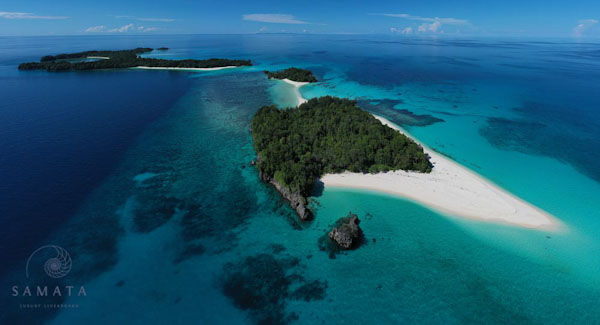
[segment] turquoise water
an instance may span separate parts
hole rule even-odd
[[[252,59],[256,66],[230,71],[168,74],[186,79],[188,88],[136,136],[111,171],[76,207],[75,212],[40,243],[51,242],[66,248],[73,257],[73,269],[64,282],[85,284],[88,296],[60,299],[80,308],[31,312],[13,308],[15,300],[2,301],[5,322],[100,323],[222,323],[293,322],[301,324],[328,323],[600,323],[600,202],[599,165],[593,161],[598,149],[599,99],[593,86],[600,78],[593,56],[599,45],[505,41],[405,40],[369,37],[263,35],[259,36],[184,36],[172,38],[104,39],[102,44],[122,47],[167,46],[173,50],[149,55],[182,59],[221,56]],[[322,82],[301,88],[304,98],[333,95],[359,99],[359,104],[402,125],[420,140],[526,200],[555,215],[567,226],[564,232],[556,233],[514,228],[442,215],[412,202],[376,193],[326,188],[311,201],[316,220],[302,224],[273,189],[259,182],[257,173],[249,163],[254,157],[249,127],[253,113],[264,104],[285,107],[296,104],[291,85],[265,79],[262,70],[294,66],[311,68]],[[336,220],[351,211],[359,216],[366,239],[363,247],[334,257],[319,249],[318,242]],[[21,264],[17,263],[5,278],[19,278]],[[83,50],[90,40],[82,39],[74,50]],[[564,145],[581,140],[588,148]],[[549,77],[561,72],[560,83]],[[19,302],[36,301],[23,296]]]

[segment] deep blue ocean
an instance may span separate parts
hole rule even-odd
[[[53,37],[0,37],[0,248],[3,262],[0,266],[0,324],[113,324],[368,323],[437,323],[600,324],[600,43],[580,43],[569,40],[411,38],[371,35],[216,35]],[[438,213],[410,201],[378,193],[326,188],[311,200],[316,220],[302,223],[272,188],[260,182],[250,161],[255,158],[249,127],[255,110],[273,103],[283,108],[297,105],[291,85],[266,79],[262,71],[293,67],[310,68],[321,81],[301,88],[304,98],[331,95],[356,99],[362,108],[392,120],[424,143],[560,219],[566,226],[562,232],[546,232],[463,219]],[[167,46],[171,49],[146,55],[172,59],[221,57],[253,60],[253,67],[206,72],[120,70],[81,72],[18,71],[17,65],[47,55],[97,49],[105,50]],[[11,287],[40,284],[24,275],[27,259],[38,247],[51,244],[65,248],[72,256],[72,271],[50,285],[85,287],[87,296],[13,296]],[[336,220],[351,211],[359,216],[367,242],[355,251],[332,256],[319,249],[319,240]],[[30,308],[21,304],[63,303],[78,306]]]

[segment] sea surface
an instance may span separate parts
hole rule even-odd
[[[600,324],[600,47],[600,43],[579,43],[569,39],[497,39],[409,38],[375,35],[224,35],[25,37],[0,37],[0,273],[0,324],[237,324],[270,323],[319,324],[396,323],[441,324]],[[353,98],[363,108],[401,125],[420,141],[560,219],[566,225],[560,232],[538,231],[442,215],[416,203],[380,193],[331,188],[317,189],[310,205],[316,213],[313,222],[300,222],[274,189],[260,182],[250,161],[255,158],[249,126],[254,112],[263,105],[294,106],[297,102],[291,85],[265,78],[263,72],[292,66],[311,69],[321,82],[300,88],[305,98],[327,95]],[[171,49],[144,56],[173,59],[222,57],[253,60],[253,67],[205,72],[119,70],[84,72],[17,71],[17,64],[49,54],[164,46]],[[339,254],[322,249],[322,239],[332,224],[352,211],[359,216],[366,240],[357,250]],[[30,274],[24,273],[30,254],[43,245],[57,245],[69,252],[73,267],[63,279],[49,279],[42,271],[47,252],[30,259]],[[48,285],[49,296],[36,296],[35,286]],[[25,286],[32,286],[32,297],[23,293]],[[51,294],[58,285],[62,295]],[[67,285],[76,288],[68,296]]]

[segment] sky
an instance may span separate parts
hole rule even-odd
[[[422,0],[418,1],[310,0],[222,0],[218,1],[192,0],[153,1],[143,0],[50,0],[1,0],[0,5],[0,36],[54,35],[161,34],[222,34],[277,33],[354,34],[387,34],[411,37],[438,35],[550,37],[600,38],[600,0],[577,0],[571,1],[545,0]]]

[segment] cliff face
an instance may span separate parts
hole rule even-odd
[[[279,192],[285,199],[289,201],[291,206],[296,212],[299,218],[304,221],[308,220],[312,218],[312,213],[307,207],[307,199],[298,192],[293,192],[286,186],[278,182],[270,176],[262,172],[260,168],[260,163],[262,162],[262,158],[260,154],[257,156],[257,160],[254,164],[258,165],[259,173],[259,177],[261,181],[272,184]]]
[[[281,184],[274,179],[267,175],[261,171],[259,171],[260,175],[259,176],[262,181],[272,184],[279,192],[285,199],[289,201],[291,206],[296,212],[299,218],[304,221],[308,220],[312,218],[312,212],[306,207],[307,203],[306,198],[302,196],[299,192],[292,192],[288,187]]]

